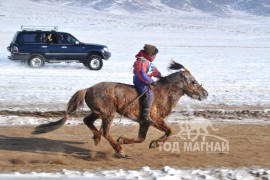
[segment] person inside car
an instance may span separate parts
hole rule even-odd
[[[52,34],[48,34],[46,38],[46,43],[52,43],[53,39],[52,38]]]
[[[57,38],[55,34],[48,34],[46,40],[47,43],[57,44],[58,43]]]
[[[69,40],[69,36],[65,34],[64,34],[62,38],[62,39],[61,43],[64,44],[71,44]]]

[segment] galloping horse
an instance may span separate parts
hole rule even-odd
[[[91,110],[91,113],[83,119],[84,122],[93,133],[93,138],[96,145],[99,144],[102,135],[111,145],[115,151],[116,155],[121,157],[125,157],[125,154],[121,144],[141,143],[145,140],[150,124],[143,121],[141,116],[142,112],[142,106],[138,97],[138,93],[134,86],[121,83],[109,82],[101,82],[89,88],[77,91],[71,98],[68,103],[65,117],[55,122],[51,122],[47,124],[43,124],[36,127],[33,134],[39,134],[49,132],[57,129],[64,125],[69,115],[84,105],[84,99],[86,103]],[[200,101],[206,99],[208,95],[207,91],[200,85],[186,68],[182,65],[176,62],[172,61],[169,67],[170,70],[177,70],[177,71],[167,76],[161,78],[157,81],[158,87],[153,90],[155,98],[151,110],[151,118],[156,122],[152,126],[166,133],[157,140],[154,140],[150,143],[149,148],[155,148],[159,146],[160,142],[165,142],[172,133],[171,129],[164,120],[172,111],[181,97],[186,94],[193,99],[200,100]],[[120,137],[116,140],[110,135],[110,128],[116,113],[118,113],[134,121],[140,123],[138,137],[129,139],[130,138]],[[102,123],[99,131],[94,125],[94,122],[98,119],[102,119]]]

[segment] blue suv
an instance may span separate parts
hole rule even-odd
[[[92,70],[100,70],[103,65],[103,60],[107,60],[111,57],[111,53],[108,51],[108,47],[104,45],[84,43],[80,41],[70,34],[65,32],[58,32],[56,26],[49,27],[45,26],[35,27],[32,26],[28,27],[22,26],[21,31],[17,31],[11,43],[6,49],[11,52],[10,60],[26,62],[30,67],[35,68],[41,68],[47,63],[66,62],[68,63],[73,62],[77,62],[82,63],[88,68]],[[46,30],[49,28],[51,30]]]

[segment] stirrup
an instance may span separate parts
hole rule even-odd
[[[148,123],[151,124],[157,124],[148,116],[143,116],[143,121]]]

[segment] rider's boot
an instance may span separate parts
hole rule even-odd
[[[155,124],[155,123],[150,117],[150,109],[149,108],[145,108],[143,111],[142,117],[144,122],[146,122],[150,124]]]

